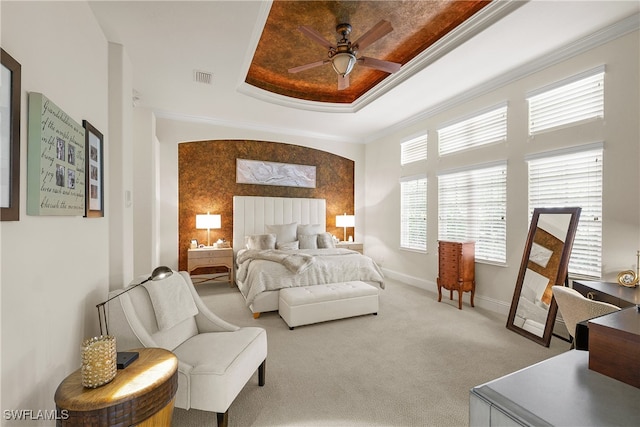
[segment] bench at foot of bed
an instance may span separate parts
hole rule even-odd
[[[281,289],[279,295],[279,313],[291,330],[298,326],[362,315],[369,314],[378,314],[378,288],[360,281],[348,281],[350,282],[289,288]]]

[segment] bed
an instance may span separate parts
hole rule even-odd
[[[329,236],[326,232],[326,203],[325,199],[240,196],[235,196],[233,202],[233,239],[235,282],[244,298],[247,305],[257,319],[260,313],[278,310],[279,290],[288,287],[317,285],[355,280],[359,280],[384,289],[384,278],[380,269],[371,258],[352,250],[330,247]],[[291,241],[297,241],[297,246]]]

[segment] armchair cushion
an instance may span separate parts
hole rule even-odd
[[[216,412],[225,412],[239,393],[255,372],[266,356],[266,334],[263,329],[254,327],[246,327],[234,332],[224,332],[200,334],[188,340],[173,351],[188,371],[191,394],[190,402],[188,407]],[[176,401],[176,407],[186,407],[182,402]]]

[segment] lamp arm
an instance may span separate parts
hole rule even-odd
[[[100,303],[96,305],[98,312],[100,330],[101,336],[103,332],[102,323],[102,319],[104,316],[104,322],[106,334],[109,335],[107,318],[105,305],[110,301],[126,293],[147,282],[153,278],[151,276],[143,281],[130,287],[115,295],[105,301]]]
[[[148,278],[143,281],[130,287],[130,288],[124,290],[120,293],[110,298],[103,302],[96,305],[96,307],[104,306],[105,304],[114,299],[126,293],[143,284],[150,280],[150,278]]]

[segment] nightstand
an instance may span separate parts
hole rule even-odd
[[[342,241],[336,244],[337,249],[338,248],[343,248],[353,250],[363,254],[363,243],[362,243]]]
[[[203,247],[205,248],[188,249],[188,266],[187,270],[190,275],[196,269],[202,267],[219,267],[223,266],[228,268],[229,272],[229,283],[233,285],[233,248],[225,248]]]

